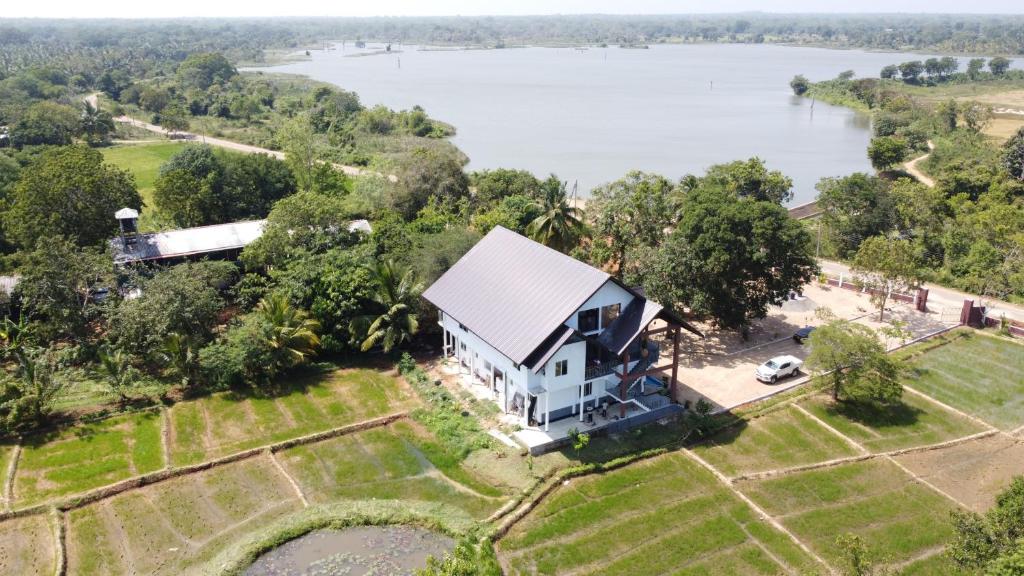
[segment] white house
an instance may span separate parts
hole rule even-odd
[[[681,329],[701,334],[671,312],[602,271],[501,227],[492,230],[422,295],[439,309],[439,322],[443,330],[444,356],[453,358],[476,382],[488,386],[502,411],[521,417],[524,425],[537,424],[547,430],[551,421],[574,416],[580,420],[593,409],[619,409],[624,417],[628,403],[643,411],[652,411],[673,402]],[[674,344],[671,363],[658,367],[659,347],[650,337],[662,333],[666,342]],[[655,393],[667,385],[668,395]]]

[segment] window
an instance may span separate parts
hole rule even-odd
[[[557,377],[565,375],[568,373],[568,360],[560,360],[555,363],[555,376]]]
[[[593,309],[585,310],[578,313],[578,327],[579,331],[585,333],[597,331],[599,328],[599,309],[595,308]]]
[[[592,388],[593,382],[588,382],[583,384],[581,389],[582,391],[582,397],[587,397],[592,395]]]
[[[621,304],[617,303],[608,306],[604,306],[601,310],[601,325],[602,329],[606,329],[620,314]]]

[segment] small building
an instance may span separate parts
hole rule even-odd
[[[120,235],[110,241],[115,263],[120,265],[140,262],[171,263],[204,257],[223,259],[235,259],[243,248],[260,237],[266,224],[266,220],[245,221],[149,233],[139,233],[137,229],[138,211],[124,207],[115,214],[120,226]],[[349,223],[347,231],[368,234],[373,230],[367,220],[356,220]]]
[[[604,272],[501,227],[496,227],[423,293],[423,297],[439,309],[439,320],[443,333],[443,353],[477,384],[486,386],[502,411],[515,417],[523,427],[532,426],[547,433],[552,422],[572,418],[576,421],[592,421],[596,412],[614,421],[632,414],[655,412],[673,403],[682,330],[701,333],[670,311]],[[659,365],[660,345],[651,338],[657,335],[673,349],[668,364]]]

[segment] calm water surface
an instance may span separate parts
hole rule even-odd
[[[821,178],[871,169],[864,152],[870,137],[869,119],[845,109],[793,96],[787,82],[798,72],[813,80],[832,78],[846,69],[875,77],[884,65],[929,56],[757,45],[652,46],[648,51],[613,47],[584,50],[544,48],[491,50],[424,51],[408,45],[389,55],[355,56],[362,51],[339,45],[335,50],[313,52],[312,60],[276,67],[272,71],[303,74],[358,92],[364,104],[404,108],[420,104],[432,116],[455,125],[459,134],[452,141],[470,157],[469,169],[505,167],[527,169],[540,176],[555,173],[568,182],[578,181],[581,192],[618,178],[632,168],[658,172],[672,178],[702,171],[710,165],[757,155],[795,180],[795,205],[815,198],[814,184]]]

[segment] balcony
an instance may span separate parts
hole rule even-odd
[[[599,364],[588,364],[585,369],[585,375],[584,380],[589,381],[616,373],[621,371],[622,364],[620,359],[616,358]],[[640,364],[634,367],[632,371],[640,371],[645,369],[659,358],[660,347],[657,342],[649,341],[647,347],[649,353],[646,359],[640,355],[640,347],[639,343],[634,344],[629,350],[631,361],[641,360]]]

